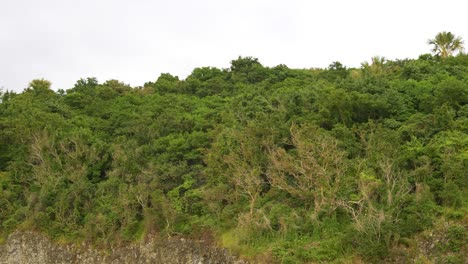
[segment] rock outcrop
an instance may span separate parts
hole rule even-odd
[[[81,263],[85,264],[118,263],[162,263],[167,264],[176,263],[213,264],[217,263],[230,264],[242,264],[247,262],[238,259],[225,249],[217,248],[204,241],[197,241],[178,238],[174,239],[152,240],[120,247],[111,247],[105,250],[99,250],[86,245],[64,244],[53,242],[44,235],[32,232],[18,232],[10,234],[5,244],[0,245],[0,264],[42,264]]]

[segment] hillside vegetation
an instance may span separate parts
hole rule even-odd
[[[411,249],[416,238],[444,224],[448,231],[444,243],[436,244],[434,250],[440,263],[463,263],[467,221],[468,109],[468,55],[442,56],[426,54],[418,58],[391,61],[377,56],[357,69],[350,69],[335,61],[327,69],[291,69],[284,65],[266,67],[253,57],[240,57],[232,61],[229,69],[207,67],[197,68],[184,80],[167,73],[141,87],[132,87],[116,80],[100,83],[95,78],[79,79],[73,88],[54,92],[47,80],[33,80],[23,93],[4,92],[0,97],[0,231],[3,236],[17,229],[39,230],[56,239],[68,241],[86,241],[98,245],[136,241],[149,235],[164,236],[211,237],[220,244],[256,262],[300,263],[305,262],[328,262],[345,263],[353,261],[376,263],[393,258],[396,250]],[[430,257],[419,256],[422,264]]]

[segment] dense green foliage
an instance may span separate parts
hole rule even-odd
[[[99,83],[95,78],[81,79],[70,90],[53,92],[47,80],[35,80],[20,94],[9,92],[2,94],[0,108],[0,230],[4,235],[17,228],[35,228],[58,238],[90,241],[96,244],[137,240],[146,235],[213,235],[226,246],[259,260],[287,263],[331,261],[356,257],[373,262],[388,257],[391,249],[412,239],[416,234],[429,229],[441,218],[465,219],[467,205],[468,125],[468,54],[454,57],[423,55],[416,59],[389,61],[377,56],[357,69],[349,69],[336,61],[326,69],[296,70],[283,65],[264,67],[257,59],[246,57],[233,60],[229,69],[197,68],[183,81],[167,73],[141,87],[132,87],[115,80]],[[465,227],[459,223],[449,229],[453,238],[444,251],[459,252],[465,238]]]

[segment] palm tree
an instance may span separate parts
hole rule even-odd
[[[463,42],[461,38],[462,37],[457,37],[450,32],[448,32],[444,31],[437,34],[434,39],[429,39],[427,44],[434,45],[432,52],[441,57],[444,58],[451,56],[454,52],[458,50],[461,51],[464,49]]]
[[[385,73],[386,67],[385,62],[386,64],[387,60],[385,57],[377,56],[373,56],[370,63],[367,61],[361,63],[362,68],[365,72],[376,76]]]

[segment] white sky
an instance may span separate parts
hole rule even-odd
[[[44,78],[53,82],[53,89],[70,89],[79,78],[97,77],[100,82],[110,79],[117,79],[133,86],[156,80],[159,75],[166,72],[185,78],[195,67],[210,66],[225,68],[240,55],[257,57],[266,66],[285,64],[292,68],[326,67],[333,61],[339,61],[349,67],[358,67],[360,63],[376,55],[392,59],[416,58],[421,54],[431,52],[427,41],[441,31],[450,31],[468,41],[468,1],[462,0],[416,1],[406,0],[381,1],[377,0],[333,0],[329,1],[297,0],[247,0],[233,1],[211,0],[0,0],[0,88],[22,91],[33,78]]]

